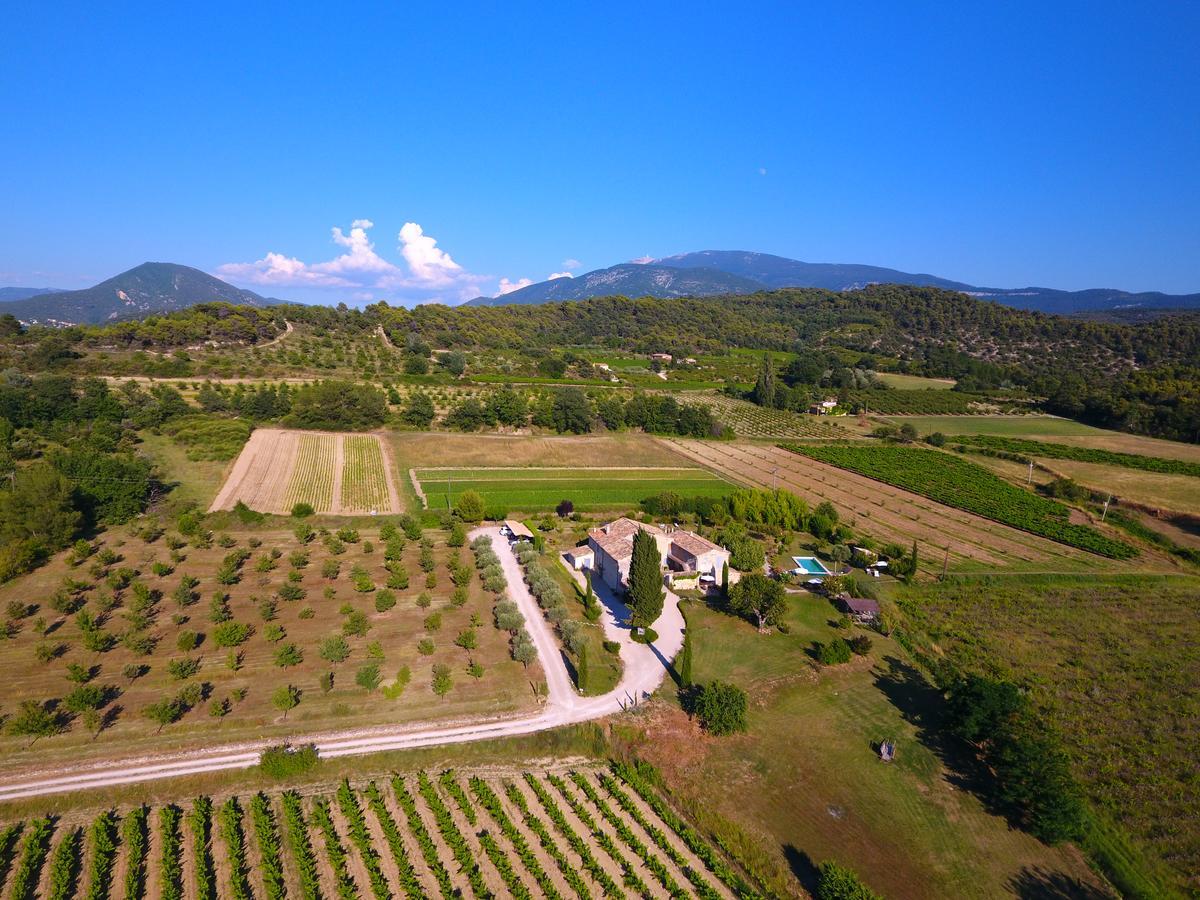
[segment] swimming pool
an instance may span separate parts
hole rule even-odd
[[[816,557],[791,557],[797,566],[798,570],[804,574],[823,576],[832,575],[832,572],[825,567]]]

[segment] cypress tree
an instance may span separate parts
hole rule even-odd
[[[755,403],[761,406],[770,408],[775,406],[777,391],[774,367],[774,363],[769,354],[764,354],[760,368],[752,394],[752,398]]]
[[[693,683],[692,672],[692,645],[690,628],[684,627],[684,642],[680,653],[677,667],[680,683],[680,687],[685,689],[691,687]]]
[[[576,667],[577,681],[577,687],[582,692],[586,692],[589,681],[589,671],[587,649],[587,645],[582,645],[579,649],[578,658]]]
[[[650,627],[662,613],[664,598],[662,586],[661,562],[655,538],[644,530],[639,530],[634,537],[629,574],[629,602],[632,612],[632,626],[645,628]]]

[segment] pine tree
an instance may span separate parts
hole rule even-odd
[[[655,538],[645,530],[639,530],[634,537],[629,574],[629,603],[632,611],[631,624],[635,627],[649,628],[662,614],[664,598],[661,571],[661,560]]]

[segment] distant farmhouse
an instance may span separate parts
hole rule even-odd
[[[719,582],[723,569],[730,559],[730,552],[695,533],[670,526],[662,527],[635,521],[624,517],[589,532],[587,548],[577,548],[568,556],[575,568],[592,568],[613,590],[623,590],[626,586],[632,554],[633,537],[641,529],[655,538],[660,556],[667,570],[678,575],[694,574],[702,580]]]

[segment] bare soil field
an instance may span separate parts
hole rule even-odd
[[[958,572],[1017,567],[1029,570],[1067,571],[1113,569],[1116,563],[937,503],[917,495],[777,448],[762,445],[718,444],[673,439],[670,444],[700,463],[743,483],[760,487],[780,486],[793,492],[814,506],[828,499],[852,526],[881,541],[907,545],[917,541],[924,573],[939,574],[948,553],[950,567]]]
[[[673,467],[691,465],[691,461],[670,447],[649,436],[634,433],[591,436],[551,436],[439,433],[398,433],[386,435],[400,470],[451,465],[462,468],[505,467]]]
[[[319,513],[338,515],[384,514],[402,511],[390,459],[379,435],[357,435],[264,428],[254,431],[234,463],[221,489],[209,508],[209,512],[232,509],[239,500],[258,512],[288,514],[295,503],[307,502]]]

